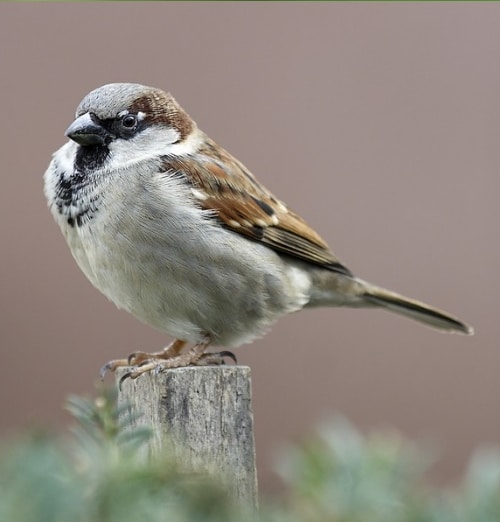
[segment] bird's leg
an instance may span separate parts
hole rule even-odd
[[[118,367],[135,366],[141,364],[147,361],[162,359],[166,359],[178,356],[186,344],[186,341],[176,339],[163,349],[161,352],[149,353],[139,351],[131,354],[125,359],[118,359],[112,360],[107,363],[100,369],[100,374],[102,380],[108,371],[114,372]]]
[[[167,369],[191,366],[220,365],[225,364],[225,356],[233,359],[235,363],[237,362],[234,353],[227,351],[223,351],[215,353],[207,353],[205,352],[211,341],[210,337],[207,335],[204,340],[197,344],[187,352],[181,354],[180,352],[185,343],[179,340],[180,344],[172,345],[166,348],[164,352],[170,350],[168,357],[160,357],[144,360],[139,366],[135,366],[121,377],[119,384],[120,389],[124,380],[129,378],[134,379],[145,373],[152,371],[155,372],[160,372]],[[177,354],[171,354],[175,350]]]
[[[213,353],[205,353],[211,341],[210,335],[206,335],[204,339],[188,351],[182,354],[182,351],[186,344],[186,341],[176,339],[160,352],[153,353],[137,352],[133,353],[126,359],[120,359],[112,360],[102,367],[101,372],[102,379],[107,371],[114,371],[120,367],[132,367],[131,370],[125,373],[120,380],[119,386],[121,387],[122,382],[128,378],[135,379],[141,375],[151,371],[160,372],[164,369],[176,368],[190,366],[222,365],[225,364],[225,357],[230,358],[237,364],[236,356],[231,351],[224,351]]]
[[[204,340],[194,346],[189,351],[165,358],[145,359],[139,366],[135,366],[121,377],[119,384],[120,388],[123,382],[123,381],[129,378],[134,379],[145,373],[152,371],[156,372],[160,372],[165,369],[184,367],[192,365],[197,365],[200,360],[205,358],[204,355],[217,355],[215,354],[205,354],[205,350],[209,345],[211,340],[209,336],[206,336]]]
[[[168,345],[160,352],[148,353],[139,351],[134,353],[130,354],[127,360],[127,366],[135,366],[139,365],[148,360],[166,359],[174,357],[179,355],[182,350],[187,343],[188,342],[178,339],[176,339]]]

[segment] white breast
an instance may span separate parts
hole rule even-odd
[[[127,310],[143,321],[180,339],[198,343],[206,332],[213,337],[216,344],[234,346],[248,342],[263,334],[281,315],[300,309],[308,302],[311,282],[306,271],[285,265],[278,254],[266,247],[225,229],[207,212],[196,206],[191,189],[180,180],[168,174],[155,174],[159,169],[156,161],[144,161],[124,169],[107,172],[95,186],[100,198],[98,209],[91,218],[80,226],[70,226],[65,217],[58,212],[54,200],[56,193],[54,176],[63,168],[68,168],[72,144],[67,144],[56,155],[45,176],[46,193],[53,213],[63,232],[73,255],[82,270],[93,284],[120,308]]]

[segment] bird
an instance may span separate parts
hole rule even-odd
[[[172,336],[175,340],[158,352],[133,352],[127,358],[111,360],[102,367],[101,374],[123,367],[129,367],[123,378],[136,378],[147,372],[193,365],[223,364],[228,357],[236,359],[232,351],[208,352],[208,346],[233,349],[263,336],[280,317],[306,308],[323,307],[382,308],[444,331],[473,334],[472,327],[444,311],[369,283],[354,275],[333,253],[325,241],[296,213],[257,180],[248,168],[204,133],[171,94],[160,89],[134,83],[110,83],[97,88],[86,95],[77,108],[75,118],[66,131],[67,142],[54,153],[44,176],[44,190],[50,211],[63,233],[73,257],[90,282],[119,308],[129,312],[143,322]]]

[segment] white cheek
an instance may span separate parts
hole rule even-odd
[[[151,158],[166,154],[166,150],[178,139],[178,132],[172,129],[167,129],[149,128],[141,132],[136,136],[128,140],[122,139],[116,139],[109,144],[110,155],[107,161],[106,167],[113,171],[116,168],[125,168],[132,165]]]
[[[110,170],[132,166],[143,161],[165,155],[183,155],[195,152],[200,140],[195,132],[186,139],[178,143],[180,135],[175,129],[153,127],[144,130],[130,140],[118,139],[110,143],[109,147],[110,153],[106,166]]]

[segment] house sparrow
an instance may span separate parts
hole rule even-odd
[[[92,283],[120,308],[128,311],[144,322],[173,336],[176,340],[161,352],[151,354],[137,352],[125,359],[112,361],[103,367],[104,371],[127,365],[133,366],[125,376],[134,378],[149,370],[221,362],[230,352],[206,353],[209,344],[236,347],[262,336],[281,316],[307,307],[334,306],[385,308],[445,331],[472,334],[472,328],[451,315],[420,302],[370,284],[353,275],[331,251],[325,241],[297,215],[260,183],[246,167],[201,131],[171,95],[155,88],[129,83],[115,83],[103,86],[89,93],[78,106],[75,120],[66,131],[69,141],[56,152],[44,176],[45,192],[51,212],[62,231],[77,263]],[[191,349],[182,351],[187,343],[194,345]]]

